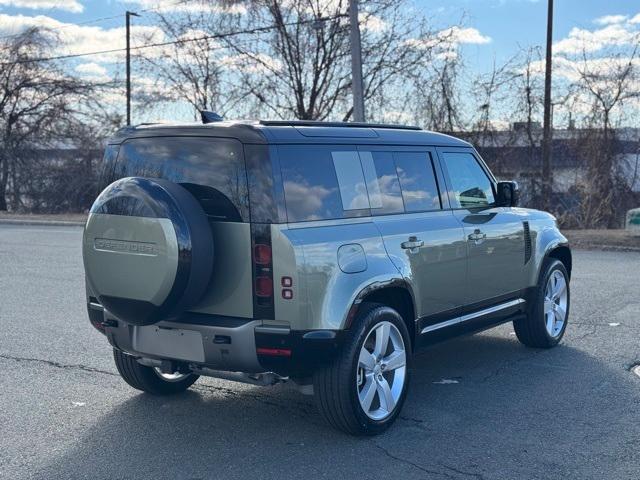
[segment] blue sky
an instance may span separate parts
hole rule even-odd
[[[518,50],[518,46],[544,45],[547,0],[413,0],[416,7],[434,20],[436,26],[443,28],[462,21],[466,27],[472,27],[491,39],[489,43],[465,46],[467,57],[475,69],[484,70],[489,68],[495,57],[498,62],[505,60]],[[157,4],[155,0],[133,0],[129,3],[119,0],[0,0],[0,15],[45,16],[66,23],[80,23],[100,17],[122,14],[127,7],[134,9],[142,4],[143,8]],[[554,37],[556,41],[566,38],[573,27],[592,30],[599,26],[593,22],[598,18],[609,15],[626,15],[631,18],[640,12],[640,2],[625,0],[555,0],[555,26]],[[123,18],[99,22],[91,25],[107,29],[122,26]],[[0,23],[0,34],[7,31],[7,26]],[[146,23],[145,18],[134,20],[140,23]]]
[[[546,32],[547,0],[416,0],[416,5],[426,13],[432,13],[438,23],[454,22],[463,16],[465,25],[478,29],[481,33],[491,38],[491,43],[478,46],[467,46],[467,57],[476,69],[487,70],[495,57],[498,63],[506,60],[518,50],[519,46],[545,45]],[[554,42],[566,38],[574,27],[591,31],[601,27],[595,20],[610,15],[625,15],[631,18],[640,12],[640,2],[627,0],[555,0],[554,5]]]
[[[547,0],[413,0],[414,7],[432,20],[434,29],[443,30],[454,25],[463,25],[458,31],[458,42],[462,50],[465,64],[474,74],[491,70],[494,61],[499,65],[515,54],[520,48],[544,44],[545,38]],[[171,7],[181,0],[0,0],[0,36],[16,33],[30,25],[43,25],[60,31],[64,45],[57,53],[76,53],[124,47],[123,17],[86,24],[97,18],[122,15],[126,9],[141,10],[157,7],[160,2]],[[570,79],[572,60],[584,45],[588,45],[589,53],[594,56],[605,55],[607,46],[629,45],[640,31],[640,2],[628,0],[556,0],[554,37],[555,51],[561,62],[555,72]],[[115,54],[72,59],[68,67],[89,78],[106,80],[116,72],[123,76],[123,54]],[[165,40],[151,27],[154,15],[150,12],[134,20],[138,32],[153,36],[155,41]],[[142,85],[152,79],[134,77],[134,83]]]

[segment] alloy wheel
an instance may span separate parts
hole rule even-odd
[[[406,378],[406,351],[403,338],[397,327],[390,322],[384,321],[375,325],[368,334],[361,348],[359,356],[356,381],[358,398],[365,415],[374,420],[382,420],[390,415],[394,410],[402,394]]]
[[[568,299],[567,282],[563,273],[559,270],[554,270],[549,278],[545,289],[544,308],[545,324],[547,331],[551,337],[557,337],[562,331],[566,321],[567,313]]]

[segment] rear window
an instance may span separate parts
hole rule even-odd
[[[107,145],[105,151],[103,158],[98,181],[98,188],[100,192],[115,180],[114,175],[116,160],[118,155],[119,147],[118,145]]]
[[[196,197],[209,217],[224,221],[249,221],[249,203],[246,170],[242,153],[242,143],[231,139],[196,137],[151,137],[127,140],[120,147],[115,175],[118,178],[133,176],[167,179],[180,184],[187,189]]]

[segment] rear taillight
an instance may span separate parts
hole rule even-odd
[[[258,347],[255,352],[259,355],[273,356],[282,357],[291,357],[292,352],[291,349],[275,348],[270,348]]]
[[[261,265],[271,265],[272,256],[271,247],[268,245],[260,244],[256,244],[254,248],[254,260],[256,264]]]
[[[271,226],[268,224],[254,224],[251,225],[252,241],[252,250],[254,293],[254,317],[262,319],[274,319],[274,294],[273,271],[272,265],[273,259],[271,241]]]
[[[271,278],[267,276],[257,276],[255,280],[255,292],[258,297],[265,298],[273,298],[273,282]]]

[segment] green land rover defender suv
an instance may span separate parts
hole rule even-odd
[[[91,208],[84,232],[83,249],[89,319],[112,345],[118,371],[130,386],[155,395],[183,392],[202,375],[262,385],[288,381],[316,397],[319,410],[332,426],[352,434],[379,434],[397,418],[407,394],[412,355],[421,348],[448,338],[512,321],[519,340],[527,346],[546,348],[559,343],[567,326],[572,258],[568,243],[550,214],[517,206],[517,184],[497,181],[471,144],[452,137],[406,126],[344,123],[265,121],[217,121],[201,124],[136,126],[120,130],[108,143],[104,157],[103,190]]]

